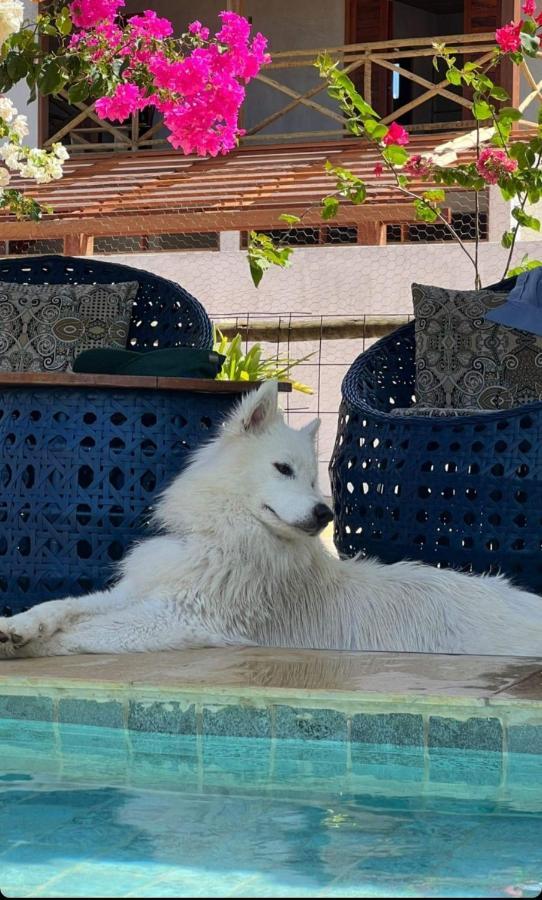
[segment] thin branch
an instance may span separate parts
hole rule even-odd
[[[479,198],[479,194],[478,190],[475,190],[475,289],[480,291],[481,285],[479,270],[480,229],[479,220],[480,209]],[[476,158],[479,159],[480,151],[480,128],[479,123],[477,120],[476,131]]]
[[[475,259],[468,251],[456,230],[453,227],[441,213],[433,207],[422,197],[404,187],[399,181],[399,177],[392,164],[382,155],[384,162],[393,175],[398,190],[406,196],[416,201],[421,201],[429,209],[436,213],[437,217],[446,228],[458,244],[474,266],[476,267]]]
[[[513,254],[515,247],[520,226],[518,221],[513,230],[513,234],[512,243],[509,252],[503,276],[505,278],[511,263]],[[526,189],[519,207],[520,211],[523,212],[528,199],[528,189]],[[535,168],[539,168],[542,158],[542,152],[538,154],[534,169]]]

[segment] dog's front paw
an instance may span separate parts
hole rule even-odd
[[[38,641],[46,637],[46,628],[44,624],[38,620],[28,617],[25,622],[25,613],[11,618],[0,618],[0,657],[12,657],[18,655],[25,655],[23,652],[25,647],[32,642]]]

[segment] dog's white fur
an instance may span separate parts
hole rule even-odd
[[[503,578],[471,576],[407,561],[387,566],[373,560],[340,560],[326,551],[316,534],[315,506],[324,502],[316,483],[317,471],[314,443],[317,421],[296,432],[287,426],[277,408],[276,385],[269,383],[245,397],[218,438],[196,453],[190,465],[165,492],[157,506],[157,519],[164,533],[136,545],[124,560],[120,580],[111,590],[84,597],[48,602],[8,619],[0,619],[0,656],[10,657],[162,650],[201,646],[241,645],[478,654],[542,655],[542,599],[513,587]],[[294,475],[280,474],[274,463],[291,466]]]

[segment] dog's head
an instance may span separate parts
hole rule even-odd
[[[258,390],[248,393],[227,420],[221,434],[210,443],[196,452],[190,465],[164,493],[157,507],[155,517],[158,523],[174,532],[220,530],[236,527],[243,521],[249,527],[257,522],[283,538],[298,538],[302,535],[317,535],[332,519],[332,512],[326,504],[317,484],[317,465],[315,443],[319,420],[315,420],[300,430],[295,430],[286,425],[282,414],[277,408],[277,383],[267,381]]]
[[[259,389],[246,395],[239,406],[226,422],[225,432],[221,440],[224,451],[234,463],[237,496],[242,496],[245,506],[253,516],[273,531],[283,536],[301,531],[310,535],[317,535],[333,518],[332,512],[326,504],[318,486],[315,438],[320,422],[316,419],[298,431],[289,427],[277,407],[277,382],[265,382]]]

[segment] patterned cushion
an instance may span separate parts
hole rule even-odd
[[[57,372],[71,369],[73,360],[81,351],[101,347],[125,348],[127,340],[132,304],[138,289],[138,282],[131,282],[109,285],[23,285],[0,282],[0,371]]]
[[[476,291],[459,291],[415,284],[412,286],[415,317],[416,341],[416,399],[420,407],[467,409],[471,412],[476,409],[493,411],[508,408],[542,399],[542,337],[483,320],[486,313],[504,303],[507,295],[487,289]]]

